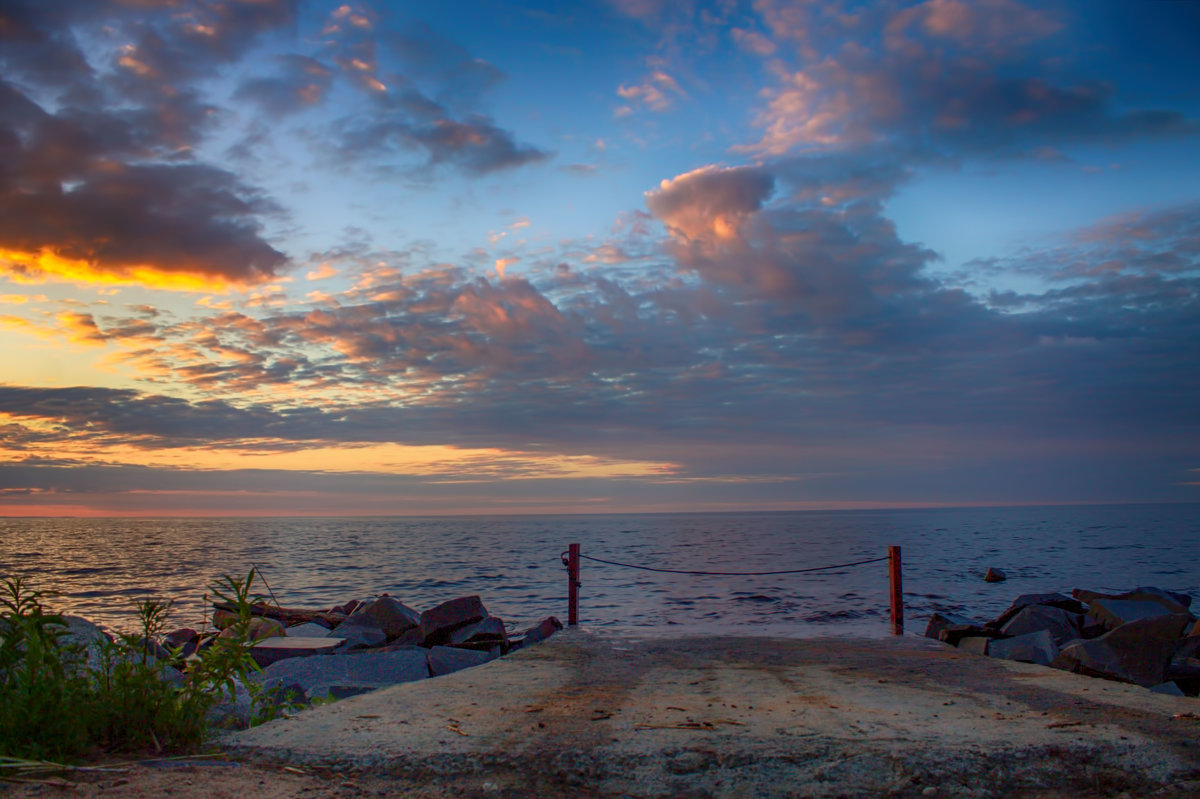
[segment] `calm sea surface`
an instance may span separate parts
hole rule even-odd
[[[0,577],[24,576],[36,587],[59,592],[51,607],[87,617],[115,629],[130,629],[133,601],[148,594],[172,598],[177,626],[203,624],[206,587],[223,574],[243,575],[254,565],[260,569],[279,603],[297,607],[324,607],[385,592],[420,610],[463,594],[480,594],[490,611],[518,630],[550,614],[566,621],[566,574],[559,557],[571,542],[580,542],[584,555],[654,567],[706,571],[766,571],[807,568],[884,556],[889,543],[903,546],[907,629],[919,634],[930,611],[953,610],[984,619],[999,613],[1017,594],[1085,587],[1116,590],[1152,584],[1200,596],[1200,504],[1162,505],[713,514],[404,518],[162,519],[0,519]],[[834,634],[881,635],[888,633],[887,562],[811,574],[750,577],[700,577],[633,570],[583,561],[580,622],[588,626],[661,635],[703,632],[805,636]],[[980,578],[989,565],[1005,570],[1008,582],[988,585]]]

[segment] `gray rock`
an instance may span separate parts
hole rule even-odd
[[[448,637],[447,644],[451,646],[463,646],[486,650],[498,645],[505,652],[508,647],[507,633],[503,621],[496,617],[487,617],[477,622],[460,628],[451,632]]]
[[[966,624],[964,625],[950,625],[941,629],[938,634],[938,640],[956,646],[963,638],[970,637],[996,638],[1001,636],[1000,631],[982,625],[974,624]]]
[[[1131,621],[1095,639],[1072,642],[1064,646],[1051,665],[1073,672],[1139,684],[1146,688],[1164,682],[1164,674],[1178,643],[1179,635],[1190,618],[1185,614],[1173,614]]]
[[[95,670],[101,667],[105,661],[103,648],[114,640],[99,626],[81,617],[68,615],[63,617],[66,624],[64,632],[59,638],[59,644],[64,647],[72,648],[78,651],[77,657],[69,658],[67,662],[77,667]]]
[[[290,636],[268,638],[258,642],[249,649],[251,657],[260,667],[264,668],[278,661],[290,658],[330,654],[343,643],[343,639],[325,636],[315,638],[309,637]]]
[[[287,628],[286,633],[287,637],[313,638],[328,637],[333,635],[331,629],[315,622],[308,622],[293,626]]]
[[[389,652],[349,654],[334,654],[326,656],[286,659],[272,664],[254,678],[271,688],[286,685],[295,685],[301,688],[309,700],[322,696],[344,696],[349,692],[363,692],[429,677],[430,673],[427,651],[418,646]]]
[[[531,646],[549,637],[559,630],[563,630],[563,624],[555,617],[551,616],[544,619],[536,625],[524,632],[522,639],[522,646]]]
[[[209,710],[207,720],[210,727],[220,730],[240,730],[249,727],[252,715],[252,700],[248,690],[241,682],[234,680],[234,690],[232,694],[227,687],[222,686],[217,692],[218,702]]]
[[[1137,600],[1156,601],[1168,608],[1169,612],[1176,613],[1187,612],[1190,607],[1192,599],[1190,595],[1174,592],[1151,586],[1144,586],[1119,594],[1108,594],[1082,589],[1074,589],[1071,594],[1076,598],[1089,605],[1098,599]]]
[[[959,649],[975,654],[982,655],[988,654],[990,643],[994,640],[986,636],[981,636],[973,635],[963,637],[958,641],[957,645]]]
[[[1167,681],[1150,687],[1150,691],[1155,693],[1174,696],[1184,696],[1186,695],[1174,681]]]
[[[1091,603],[1085,621],[1085,626],[1096,624],[1107,630],[1112,630],[1132,621],[1169,615],[1173,613],[1164,605],[1156,601],[1105,599],[1098,598]]]
[[[420,627],[422,639],[427,646],[444,644],[449,640],[450,632],[477,622],[489,616],[478,595],[456,598],[421,613]]]
[[[384,595],[374,600],[358,605],[348,617],[349,622],[359,621],[383,630],[389,640],[393,640],[409,629],[418,627],[421,621],[421,614],[389,596]]]
[[[1044,629],[1015,636],[1011,638],[992,640],[988,646],[986,654],[993,657],[1016,661],[1050,665],[1058,654],[1058,647],[1050,632]]]
[[[930,617],[924,633],[925,637],[940,640],[940,634],[942,630],[951,627],[979,627],[974,620],[960,615],[946,612],[934,612]]]
[[[348,620],[337,626],[333,634],[335,637],[343,639],[343,643],[340,647],[341,651],[350,651],[381,646],[387,643],[387,636],[380,628],[355,621]]]
[[[1020,595],[1013,601],[1008,609],[988,625],[1001,628],[1024,608],[1031,606],[1048,606],[1062,609],[1072,613],[1083,614],[1086,610],[1085,606],[1079,601],[1060,593],[1034,593]]]
[[[1006,635],[1016,637],[1043,630],[1048,631],[1056,644],[1061,644],[1069,640],[1080,637],[1082,616],[1054,607],[1043,605],[1030,605],[1019,610],[1000,630]]]
[[[474,666],[480,665],[495,659],[490,653],[474,651],[466,649],[440,646],[435,646],[428,650],[428,659],[431,675],[436,677]]]
[[[1002,570],[994,568],[989,568],[983,577],[986,582],[1001,582],[1007,579],[1006,575]]]

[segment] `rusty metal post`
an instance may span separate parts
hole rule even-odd
[[[569,544],[568,564],[569,592],[568,625],[578,625],[578,603],[580,582],[579,578],[580,568],[580,545],[576,543]]]
[[[903,596],[901,550],[900,546],[888,546],[890,586],[891,610],[890,615],[893,635],[903,635]]]

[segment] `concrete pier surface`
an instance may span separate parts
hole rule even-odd
[[[923,638],[841,639],[716,638],[636,639],[573,628],[523,652],[448,676],[404,684],[301,712],[294,717],[226,736],[221,744],[232,757],[358,775],[353,785],[379,786],[378,795],[463,796],[949,796],[1200,796],[1200,700],[1156,695],[1142,688],[1078,676],[1048,668],[974,656]]]

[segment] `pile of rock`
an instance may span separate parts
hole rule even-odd
[[[544,640],[563,626],[556,618],[550,616],[518,636],[510,637],[502,620],[489,614],[479,596],[461,596],[420,613],[386,594],[372,600],[354,600],[326,610],[299,610],[259,604],[252,605],[250,654],[263,671],[253,676],[271,696],[291,704],[306,704],[318,699],[339,699],[405,682],[443,675],[485,662]],[[191,629],[181,629],[166,635],[166,644],[181,648],[185,657],[214,640]],[[238,617],[230,605],[214,602],[213,625],[221,631],[216,638],[231,636]],[[234,716],[224,726],[244,726],[249,697],[232,698],[227,709]]]
[[[1200,695],[1200,622],[1189,612],[1192,596],[1153,587],[1141,587],[1115,595],[1080,589],[1073,590],[1071,597],[1059,593],[1021,595],[996,619],[982,623],[947,613],[934,613],[924,635],[978,654],[1045,665],[1091,676],[1138,684],[1160,693],[1195,696]]]

